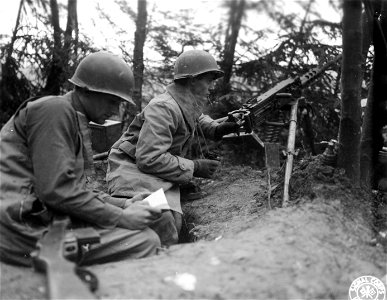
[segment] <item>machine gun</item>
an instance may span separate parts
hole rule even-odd
[[[323,73],[331,66],[336,63],[341,59],[342,55],[340,54],[333,59],[322,66],[313,68],[301,76],[293,78],[289,78],[280,82],[263,94],[258,97],[254,97],[248,100],[240,109],[230,112],[227,117],[217,119],[218,122],[222,122],[227,120],[236,122],[240,125],[242,125],[244,130],[247,134],[251,133],[256,140],[263,146],[263,143],[255,132],[255,129],[267,122],[268,117],[274,112],[290,103],[292,99],[300,97],[300,91]]]
[[[65,216],[55,216],[48,231],[38,242],[38,249],[32,253],[33,263],[36,270],[46,273],[47,279],[47,287],[49,299],[97,299],[92,293],[97,287],[97,281],[95,276],[90,272],[85,269],[80,268],[65,258],[75,259],[79,254],[79,250],[82,245],[96,243],[100,240],[99,235],[92,227],[77,229],[74,231],[66,231],[70,221],[69,217]],[[81,278],[89,284],[90,289],[82,282]]]
[[[343,55],[338,55],[332,60],[320,67],[316,67],[301,76],[293,78],[289,78],[280,82],[268,91],[258,97],[251,98],[238,110],[230,112],[227,117],[216,120],[220,122],[228,120],[239,124],[246,134],[250,134],[265,150],[268,179],[268,201],[269,207],[271,207],[270,200],[271,189],[270,176],[270,168],[279,168],[278,153],[278,143],[274,144],[269,143],[274,141],[264,139],[266,143],[263,142],[259,136],[259,129],[263,127],[276,128],[271,136],[277,135],[286,124],[285,122],[268,121],[268,118],[284,109],[285,105],[290,108],[289,119],[289,130],[286,155],[287,156],[284,181],[283,206],[287,206],[289,199],[289,185],[293,164],[293,158],[296,153],[294,148],[295,144],[297,117],[297,112],[299,105],[304,99],[301,95],[302,88],[305,87],[322,74],[328,68],[340,60]]]

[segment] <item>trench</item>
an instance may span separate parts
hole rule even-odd
[[[198,240],[193,231],[195,222],[197,222],[195,218],[191,216],[188,217],[184,216],[183,219],[182,227],[179,236],[179,244],[193,243],[198,241]]]
[[[200,223],[199,219],[194,215],[188,212],[184,214],[182,226],[179,237],[179,243],[192,243],[198,240],[194,233],[193,229],[194,229],[195,225]],[[102,191],[106,193],[108,192],[107,187],[106,181],[107,163],[107,159],[101,160],[95,160],[94,163],[95,174],[92,177],[89,184],[91,184],[93,189]]]

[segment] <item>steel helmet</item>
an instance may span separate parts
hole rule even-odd
[[[174,80],[185,78],[189,78],[197,76],[204,73],[211,72],[215,74],[216,78],[222,77],[224,74],[224,72],[220,70],[215,60],[212,55],[205,51],[201,50],[188,50],[190,51],[183,52],[177,59],[175,63],[174,70]]]
[[[91,91],[110,94],[121,98],[133,104],[135,104],[131,98],[131,94],[134,84],[134,78],[130,67],[119,57],[108,52],[99,52],[93,53],[87,56],[81,61],[72,77],[69,81],[77,86]]]

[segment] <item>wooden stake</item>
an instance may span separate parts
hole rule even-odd
[[[298,99],[296,99],[291,107],[290,118],[289,131],[287,149],[287,158],[285,172],[284,182],[283,203],[282,207],[287,207],[289,200],[289,184],[291,176],[293,166],[293,162],[295,150],[295,143],[297,124]]]
[[[271,184],[271,170],[273,169],[277,169],[280,167],[279,156],[279,144],[277,143],[265,143],[265,161],[267,170],[268,180],[268,205],[269,209],[272,209],[271,202],[271,193],[272,189]]]

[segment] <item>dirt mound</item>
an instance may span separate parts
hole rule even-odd
[[[159,256],[150,259],[93,267],[102,280],[101,296],[109,298],[190,298],[222,299],[227,298],[245,299],[249,298],[260,299],[311,298],[318,299],[347,298],[349,285],[355,278],[367,274],[381,278],[385,273],[385,254],[381,245],[373,246],[369,242],[374,235],[368,217],[371,211],[353,203],[365,203],[364,192],[353,187],[340,175],[340,171],[322,165],[314,160],[297,165],[292,182],[291,207],[280,208],[273,205],[274,209],[268,209],[266,172],[246,166],[225,165],[213,181],[202,182],[209,195],[202,199],[184,204],[184,209],[187,213],[187,225],[195,243],[174,246],[162,252]],[[119,272],[120,281],[112,284],[111,279]]]
[[[217,234],[222,235],[222,232],[234,233],[249,226],[272,208],[277,209],[282,208],[284,169],[273,171],[270,177],[271,181],[271,191],[269,200],[269,188],[267,170],[262,170],[249,166],[243,166],[225,163],[221,170],[212,181],[200,181],[201,186],[209,195],[197,201],[184,203],[185,216],[189,230],[194,234],[194,240],[215,238]],[[290,182],[290,206],[299,205],[316,200],[318,194],[323,201],[338,200],[346,207],[345,211],[347,215],[360,213],[362,222],[366,222],[372,228],[372,195],[367,194],[363,189],[353,186],[344,175],[344,171],[323,164],[320,157],[315,157],[302,160],[295,164]]]
[[[339,170],[321,164],[318,158],[299,161],[295,166],[291,182],[290,207],[281,208],[282,190],[281,178],[283,171],[273,172],[271,179],[272,192],[269,205],[267,171],[249,166],[243,166],[224,161],[221,169],[213,180],[200,181],[207,197],[182,204],[185,215],[185,243],[161,250],[158,256],[145,259],[94,266],[90,268],[98,277],[100,282],[98,296],[107,299],[179,299],[222,299],[227,298],[244,299],[248,298],[261,299],[309,298],[320,299],[348,298],[348,289],[352,281],[359,276],[372,275],[381,278],[386,274],[385,263],[385,253],[380,243],[371,243],[376,231],[372,226],[372,207],[369,200],[372,196],[350,185]],[[27,299],[44,297],[44,283],[42,275],[33,277],[32,271],[2,265],[2,299]]]

